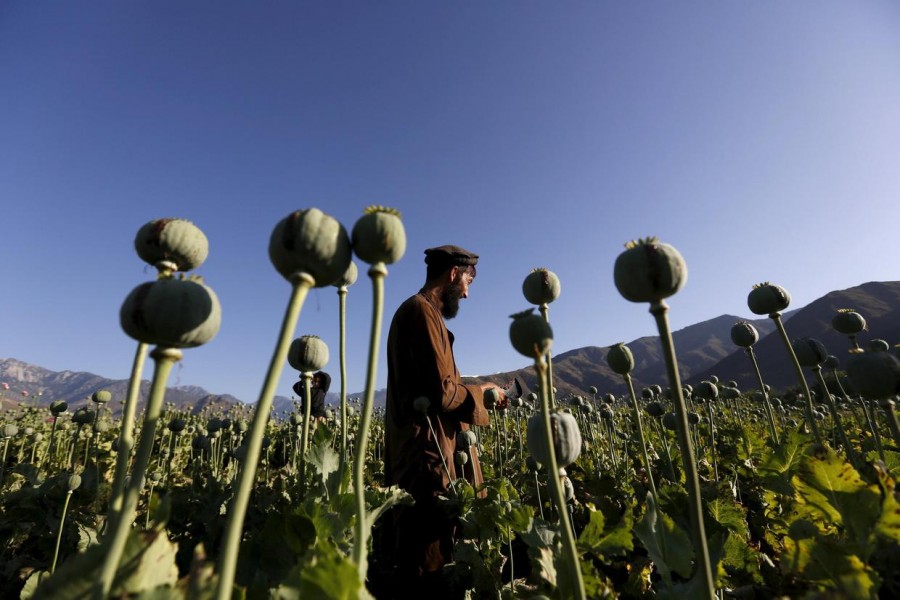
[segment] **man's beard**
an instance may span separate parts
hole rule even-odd
[[[458,314],[462,292],[462,285],[457,281],[453,281],[444,289],[441,296],[442,306],[441,313],[445,319],[452,319]]]

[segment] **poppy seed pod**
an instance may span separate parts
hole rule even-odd
[[[891,397],[896,394],[900,385],[900,361],[892,353],[871,351],[857,354],[852,354],[848,360],[847,373],[854,388],[863,396],[870,399],[879,399]]]
[[[748,296],[748,307],[754,314],[763,315],[767,315],[785,310],[790,304],[791,296],[784,288],[765,282],[760,284],[754,285]]]
[[[80,475],[76,474],[73,474],[67,478],[66,483],[66,489],[70,492],[74,491],[80,487],[82,481]]]
[[[322,287],[330,285],[344,275],[352,258],[350,239],[344,227],[335,219],[316,208],[294,211],[279,222],[275,227],[270,238],[269,249],[269,256],[273,265],[282,276],[288,279],[298,273],[305,273],[314,278],[314,287]]]
[[[406,235],[399,211],[394,209],[381,206],[371,206],[364,209],[364,214],[355,224],[352,231],[352,244],[354,253],[362,260],[368,264],[375,264],[379,263],[392,264],[399,260],[404,255],[406,247]]]
[[[329,352],[328,347],[324,340],[314,335],[305,335],[296,339],[292,342],[288,352],[288,362],[292,368],[304,373],[309,372],[314,372],[322,369],[327,365],[329,358]]]
[[[832,318],[832,327],[840,333],[847,335],[854,335],[867,329],[867,324],[864,318],[859,313],[852,309],[839,309],[837,314]]]
[[[456,443],[457,447],[464,450],[469,448],[477,443],[477,438],[474,432],[470,430],[466,430],[458,433],[456,437]]]
[[[626,250],[617,257],[614,267],[614,282],[620,294],[626,299],[633,302],[656,302],[672,296],[683,287],[687,279],[687,266],[682,256],[674,247],[660,242],[653,237],[626,243]]]
[[[64,401],[59,400],[51,402],[50,406],[50,410],[53,415],[57,416],[63,413],[67,410],[68,404]]]
[[[801,338],[792,341],[792,347],[797,358],[798,362],[801,366],[813,368],[820,365],[827,359],[828,353],[824,345],[818,340],[811,338]]]
[[[483,400],[484,406],[488,409],[493,409],[497,404],[500,400],[500,393],[498,388],[494,387],[485,390],[483,394]]]
[[[174,348],[196,347],[206,343],[215,337],[219,330],[221,322],[221,310],[218,298],[211,288],[199,281],[191,279],[165,278],[139,285],[127,296],[120,310],[120,325],[128,336],[140,342]]]
[[[824,366],[828,368],[833,370],[839,368],[840,362],[838,358],[834,355],[829,355],[824,362]]]
[[[623,376],[629,373],[634,369],[635,363],[633,355],[630,349],[623,343],[619,343],[610,347],[606,357],[607,362],[612,370],[616,373]]]
[[[552,329],[547,321],[539,315],[533,314],[533,308],[522,312],[511,315],[512,321],[509,332],[511,342],[514,349],[524,356],[534,359],[547,353],[552,346],[553,334]]]
[[[731,338],[734,344],[743,348],[751,348],[759,339],[759,334],[757,330],[751,323],[744,321],[740,321],[731,327]]]
[[[890,345],[886,340],[880,339],[873,339],[868,342],[867,347],[868,351],[873,352],[886,352],[890,349]]]
[[[722,398],[730,400],[739,398],[741,394],[739,390],[735,387],[730,387],[726,386],[720,391],[720,395]]]
[[[430,400],[426,397],[422,396],[415,399],[413,403],[414,410],[419,413],[423,414],[427,413],[430,407]]]
[[[712,400],[718,398],[719,394],[719,388],[711,381],[703,381],[694,388],[694,395],[707,400]]]
[[[207,259],[209,247],[205,234],[191,222],[184,219],[172,218],[164,218],[149,222],[139,229],[134,242],[137,255],[147,263],[162,270],[187,272],[198,267]]]
[[[14,424],[5,424],[2,430],[2,436],[5,438],[11,438],[16,436],[19,431],[18,427]]]
[[[334,286],[340,288],[345,288],[354,284],[358,278],[358,269],[355,263],[351,261],[348,266],[345,272],[338,280],[333,283]]]
[[[82,407],[75,412],[72,416],[72,421],[79,425],[83,425],[88,424],[93,422],[95,418],[95,414],[92,410]]]
[[[645,409],[648,414],[653,417],[660,417],[664,415],[665,411],[663,405],[659,402],[654,401],[647,404]]]
[[[93,402],[100,404],[104,404],[110,402],[111,398],[112,398],[111,393],[107,390],[98,390],[92,394],[91,398]]]
[[[545,268],[534,268],[526,277],[523,282],[522,290],[525,298],[529,303],[537,305],[549,304],[559,297],[561,290],[560,282],[558,276],[551,271]]]
[[[563,468],[575,462],[580,455],[582,444],[582,440],[577,421],[571,413],[563,412],[554,412],[550,414],[551,432],[558,467]],[[530,453],[538,463],[549,464],[549,450],[545,433],[544,419],[539,413],[529,419],[527,425],[527,445]]]
[[[469,457],[467,453],[463,451],[459,451],[455,453],[455,459],[457,464],[461,465],[465,465],[469,462]]]

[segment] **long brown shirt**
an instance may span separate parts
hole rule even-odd
[[[447,328],[442,316],[429,292],[421,291],[405,301],[396,311],[389,330],[387,349],[388,372],[385,429],[386,435],[385,464],[386,485],[396,484],[419,498],[445,494],[449,487],[450,478],[457,479],[455,458],[457,434],[473,425],[485,425],[489,423],[480,386],[462,384],[453,353],[454,336]],[[474,487],[482,483],[482,477],[477,451],[473,445],[463,475]],[[429,414],[433,433],[423,415],[414,411],[413,402],[422,395],[430,400]]]

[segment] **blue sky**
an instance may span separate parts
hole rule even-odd
[[[0,256],[4,257],[0,354],[55,370],[88,371],[116,379],[128,377],[135,344],[118,326],[118,310],[130,289],[154,276],[132,250],[138,227],[160,216],[194,221],[210,238],[210,257],[198,271],[221,298],[224,319],[219,335],[205,347],[187,350],[169,384],[194,385],[256,401],[290,291],[267,259],[268,238],[276,222],[295,209],[317,207],[339,219],[349,229],[370,203],[400,209],[408,235],[407,255],[388,270],[384,332],[395,307],[424,283],[423,249],[452,242],[482,255],[478,276],[451,329],[457,335],[456,356],[463,375],[487,374],[526,366],[508,342],[509,315],[527,307],[520,283],[533,267],[551,268],[562,281],[562,295],[551,307],[555,353],[590,345],[604,346],[656,333],[647,307],[622,300],[612,284],[612,267],[626,240],[652,234],[680,249],[690,267],[687,287],[670,301],[675,329],[725,313],[750,317],[745,298],[754,283],[769,280],[790,290],[797,308],[828,292],[875,280],[897,280],[895,241],[900,207],[900,4],[892,1],[720,2],[110,2],[0,3]],[[361,277],[348,296],[348,387],[352,393],[363,389],[371,309],[371,286],[362,264]],[[331,347],[330,372],[337,374],[337,295],[332,287],[309,294],[296,334],[319,334]],[[278,394],[289,395],[296,373],[286,366]],[[385,380],[383,339],[378,386]]]

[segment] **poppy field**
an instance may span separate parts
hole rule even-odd
[[[460,434],[451,460],[463,465],[477,452],[484,474],[483,495],[460,478],[440,504],[458,523],[454,560],[442,570],[448,589],[468,598],[900,598],[900,436],[895,401],[900,388],[898,349],[866,329],[865,316],[849,308],[835,313],[832,326],[847,337],[847,347],[827,349],[814,338],[792,339],[780,316],[791,304],[788,290],[768,282],[754,286],[747,297],[750,312],[772,319],[783,343],[783,359],[798,375],[791,389],[770,390],[756,365],[757,330],[749,322],[734,323],[730,338],[759,376],[754,390],[712,378],[694,386],[681,383],[665,302],[685,285],[688,267],[676,249],[652,237],[628,243],[612,269],[625,311],[647,309],[656,324],[668,377],[638,390],[630,378],[635,360],[624,343],[608,348],[605,359],[631,392],[618,396],[594,387],[585,395],[559,395],[553,384],[551,305],[560,294],[560,280],[548,269],[535,269],[523,277],[523,300],[534,308],[513,314],[509,330],[511,346],[534,363],[536,391],[516,396],[490,410],[491,425]],[[171,369],[190,348],[214,342],[222,312],[213,288],[189,272],[204,262],[209,249],[202,230],[182,219],[161,219],[142,226],[134,243],[139,254],[158,274],[126,295],[119,317],[123,330],[136,344],[129,395],[120,399],[101,389],[78,411],[57,400],[40,406],[25,402],[0,414],[0,595],[6,598],[402,598],[404,591],[387,587],[380,529],[393,508],[413,501],[404,490],[384,486],[384,413],[374,405],[377,358],[383,341],[383,286],[388,267],[404,255],[406,240],[398,211],[378,206],[368,208],[350,231],[317,208],[293,212],[275,226],[269,245],[271,263],[292,287],[261,394],[254,405],[208,406],[196,412],[165,402],[165,388]],[[342,305],[348,286],[359,285],[354,257],[366,265],[373,296],[366,392],[357,399],[347,395],[319,421],[299,409],[277,414],[271,409],[277,380],[285,366],[297,370],[308,388],[313,373],[326,366],[345,372],[344,352],[302,332],[301,309],[310,288],[335,286]],[[140,375],[149,356],[153,371],[149,395],[139,400]],[[420,414],[427,422],[431,405],[425,401]]]

